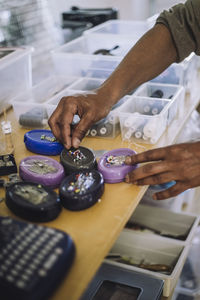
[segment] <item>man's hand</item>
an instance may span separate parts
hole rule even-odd
[[[87,132],[90,127],[95,123],[106,116],[111,108],[107,102],[106,104],[106,97],[98,95],[95,91],[86,94],[82,94],[65,97],[61,99],[57,107],[51,116],[49,120],[49,125],[53,133],[58,140],[62,142],[67,149],[68,149],[72,146],[76,148],[79,146],[80,142]],[[80,122],[72,129],[71,125],[75,114],[77,114],[80,118]]]
[[[136,155],[131,156],[126,158],[126,164],[134,164],[148,162],[152,162],[154,163],[149,163],[142,166],[128,174],[125,179],[126,182],[135,184],[140,185],[150,185],[161,184],[166,183],[173,180],[177,183],[168,189],[158,193],[154,194],[154,199],[159,200],[169,198],[175,196],[184,191],[190,188],[200,186],[200,142],[195,143],[187,143],[174,145],[170,146],[147,151]]]

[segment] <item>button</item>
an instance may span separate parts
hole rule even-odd
[[[48,270],[49,269],[53,266],[56,261],[58,257],[57,255],[53,254],[51,254],[46,261],[43,266],[44,268]]]
[[[10,275],[6,276],[6,278],[9,282],[13,282],[14,281],[14,277]]]
[[[24,288],[26,285],[24,281],[20,280],[18,282],[17,280],[17,284],[16,282],[17,287],[22,288]]]
[[[63,249],[59,247],[58,248],[54,248],[56,249],[54,250],[56,254],[58,254],[59,255],[63,253]]]
[[[38,276],[44,277],[48,274],[47,273],[44,269],[40,269],[42,270],[39,270],[38,274],[40,275]]]

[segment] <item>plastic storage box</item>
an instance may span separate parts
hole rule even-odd
[[[194,297],[198,295],[200,296],[200,263],[199,259],[200,247],[200,228],[199,226],[196,230],[195,235],[193,239],[191,247],[189,251],[188,256],[185,263],[176,288],[176,291],[182,294],[191,295],[189,296],[194,296]]]
[[[140,88],[139,87],[130,99],[122,106],[120,115],[119,116],[120,120],[121,132],[123,140],[133,141],[137,141],[145,143],[155,144],[161,136],[167,127],[175,117],[180,118],[183,113],[183,106],[185,93],[185,89],[181,86],[176,85],[158,84],[148,83],[143,84]],[[162,96],[162,98],[158,98],[158,96]]]
[[[6,108],[10,105],[9,102],[13,97],[28,89],[32,86],[32,76],[31,53],[33,49],[31,47],[23,48],[18,48],[12,47],[14,48],[0,48],[0,88],[1,92],[0,105],[0,112],[5,108]]]
[[[66,55],[65,53],[53,51],[52,54],[52,59],[54,64],[55,70],[59,75],[70,76],[84,77],[101,78],[105,79],[110,76],[110,75],[118,65],[121,61],[121,57],[114,57],[99,55],[74,55],[76,54]]]
[[[117,20],[110,20],[103,23],[85,31],[83,35],[94,34],[101,36],[100,35],[117,36],[124,37],[128,39],[132,39],[137,40],[152,26],[152,22],[142,21],[137,21]]]
[[[117,104],[115,104],[110,112],[107,116],[107,117],[94,124],[87,133],[87,136],[92,137],[109,138],[113,138],[117,135],[118,135],[120,131],[119,118],[119,114],[122,106],[130,97],[131,96],[126,96],[119,100]],[[50,115],[54,110],[59,101],[62,96],[67,96],[76,94],[80,94],[90,92],[95,89],[99,87],[103,82],[104,80],[102,79],[88,78],[79,78],[70,85],[69,88],[59,94],[59,98],[57,95],[49,100],[47,104],[48,114]]]
[[[29,128],[42,128],[47,125],[47,121],[49,117],[53,110],[48,105],[48,101],[56,95],[60,101],[62,97],[61,91],[63,91],[74,81],[78,78],[70,77],[56,76],[52,76],[47,79],[36,85],[31,89],[26,92],[21,94],[17,97],[12,100],[11,102],[13,106],[15,115],[21,126]],[[57,107],[55,105],[54,109]]]
[[[105,262],[114,265],[124,268],[128,270],[136,271],[140,273],[148,275],[159,279],[164,280],[163,296],[168,297],[171,293],[176,284],[186,258],[188,251],[189,247],[183,245],[177,241],[166,239],[165,238],[151,235],[152,236],[147,236],[136,234],[131,231],[122,231],[118,239],[111,250],[108,256],[112,255],[116,257],[117,255],[122,256],[129,262],[127,263],[117,262],[116,260],[106,259]],[[153,265],[159,267],[161,265],[166,267],[169,266],[172,270],[166,273],[162,272],[149,270],[144,268],[144,265],[148,266]],[[134,265],[129,264],[130,260]],[[143,267],[138,267],[141,263]]]
[[[191,215],[183,213],[175,213],[161,208],[155,207],[139,204],[133,214],[129,220],[126,226],[126,230],[130,230],[135,232],[137,234],[141,234],[148,235],[155,234],[163,237],[177,240],[181,241],[184,245],[189,245],[196,231],[196,229],[199,223],[199,216]]]
[[[111,57],[116,56],[123,57],[132,47],[137,41],[136,39],[128,39],[124,37],[117,36],[111,37],[108,35],[84,35],[69,42],[53,50],[52,53],[54,55],[64,54],[67,56],[76,55],[77,57],[84,56],[98,55],[98,56],[102,55]]]
[[[180,63],[179,64],[175,63],[174,63],[170,66],[158,76],[152,80],[150,81],[157,83],[174,84],[178,85],[182,85],[185,87],[186,91],[190,93],[192,98],[196,96],[196,81],[198,77],[197,74],[196,57],[194,53],[192,53]]]
[[[114,266],[103,263],[84,294],[80,300],[88,300],[115,299],[150,300],[156,300],[161,299],[163,285],[163,281],[135,272],[127,270]]]

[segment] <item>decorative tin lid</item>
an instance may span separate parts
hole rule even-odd
[[[126,156],[130,156],[136,154],[136,152],[130,149],[126,148],[119,148],[107,152],[102,156],[98,162],[98,168],[99,172],[101,172],[104,178],[104,181],[108,183],[115,183],[123,181],[127,173],[131,172],[133,170],[138,166],[134,165],[126,165],[125,162],[125,158]]]
[[[24,142],[28,150],[34,153],[45,155],[59,155],[63,149],[64,148],[62,144],[57,141],[53,134],[50,130],[40,129],[42,130],[32,130],[27,132],[24,136]]]
[[[6,204],[11,211],[18,216],[27,220],[35,222],[47,222],[52,220],[56,218],[61,211],[60,199],[56,193],[52,190],[39,184],[30,182],[18,182],[9,186],[6,190]]]
[[[81,171],[85,170],[88,171],[94,169],[96,166],[96,161],[95,157],[93,153],[90,149],[83,147],[80,146],[78,149],[72,148],[68,150],[64,149],[61,153],[60,159],[61,163],[64,167],[65,171],[65,173],[69,175],[70,174],[77,171]]]
[[[21,160],[19,167],[19,172],[20,176],[24,181],[28,181],[42,184],[49,187],[53,188],[57,188],[59,186],[65,175],[63,166],[60,163],[53,159],[48,157],[35,155],[36,156],[31,156],[24,158],[26,159]]]
[[[96,203],[100,198],[103,193],[104,189],[104,183],[102,174],[95,170],[89,171],[81,171],[83,172],[78,171],[72,174],[65,178],[61,184],[59,189],[59,193],[62,205],[66,208],[72,210],[82,210],[88,208]]]

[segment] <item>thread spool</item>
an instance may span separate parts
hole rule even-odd
[[[157,124],[156,120],[151,120],[144,126],[143,131],[144,135],[149,138],[153,138],[155,136],[157,129]]]
[[[46,109],[39,107],[41,108],[34,107],[32,110],[20,115],[19,118],[19,123],[21,126],[28,127],[44,127],[46,124],[47,126],[48,118],[48,117]]]
[[[111,136],[113,132],[113,127],[110,123],[106,122],[106,123],[101,124],[97,126],[97,135],[103,137]]]

